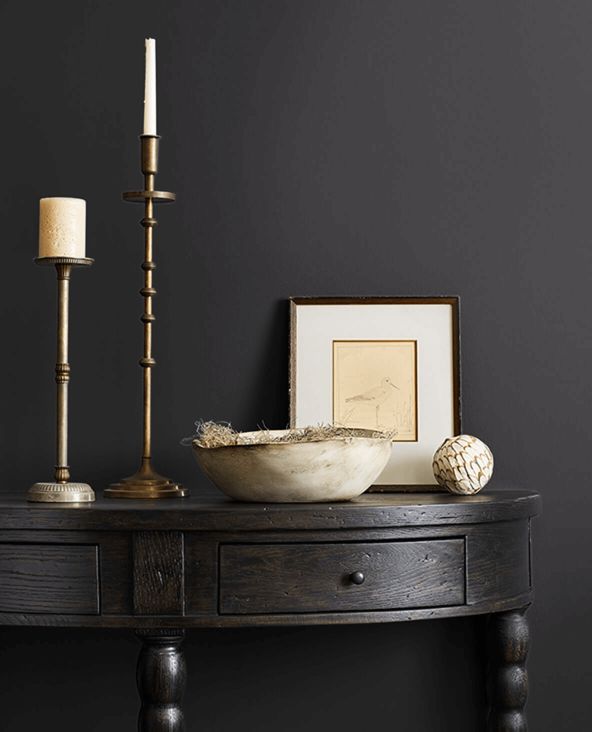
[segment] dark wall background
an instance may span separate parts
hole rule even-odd
[[[592,609],[589,422],[592,333],[588,292],[591,270],[592,5],[585,0],[506,3],[428,0],[209,0],[168,3],[77,0],[39,4],[3,0],[0,9],[0,83],[3,180],[0,395],[2,418],[0,442],[1,488],[25,490],[31,482],[48,477],[53,464],[55,281],[51,273],[31,264],[37,247],[38,198],[71,194],[88,200],[88,251],[97,265],[73,276],[71,453],[76,475],[98,488],[135,470],[140,448],[140,356],[141,211],[120,202],[120,191],[139,185],[138,149],[143,89],[143,37],[158,38],[159,130],[163,134],[160,186],[178,191],[178,204],[160,210],[157,238],[156,441],[160,469],[199,490],[197,468],[179,442],[199,417],[231,420],[239,428],[287,423],[287,297],[291,295],[461,294],[465,430],[492,445],[500,481],[541,491],[545,514],[537,521],[534,546],[537,599],[532,618],[530,721],[533,730],[584,730],[590,726],[589,614]],[[274,731],[385,729],[474,731],[480,728],[484,698],[480,619],[355,628],[191,632],[186,646],[191,675],[186,704],[190,729]],[[125,633],[2,629],[0,633],[0,702],[8,732],[48,729],[123,732],[134,728],[136,642]]]

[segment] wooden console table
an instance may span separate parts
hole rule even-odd
[[[201,492],[197,497],[154,502],[99,499],[95,505],[73,506],[26,504],[23,495],[0,497],[0,625],[132,628],[142,640],[137,675],[141,704],[138,729],[142,732],[181,732],[184,728],[182,701],[186,673],[181,645],[186,628],[375,623],[489,614],[490,703],[488,729],[506,732],[526,731],[526,718],[528,627],[525,612],[532,599],[530,520],[539,510],[539,496],[528,492],[489,490],[472,498],[440,494],[367,494],[348,504],[242,504],[230,502],[214,492]]]

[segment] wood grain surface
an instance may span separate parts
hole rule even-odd
[[[0,589],[0,624],[94,627],[171,628],[376,623],[499,612],[527,605],[532,599],[530,571],[530,519],[539,509],[538,495],[522,491],[502,491],[475,497],[377,494],[344,504],[264,505],[234,503],[212,493],[192,500],[127,502],[99,499],[96,506],[42,507],[14,498],[0,500],[0,520],[12,528],[0,527],[0,544],[4,550]],[[365,572],[364,583],[356,586],[346,579],[355,571]],[[30,566],[31,558],[44,563],[41,573]]]
[[[526,518],[539,513],[540,497],[534,492],[511,490],[488,490],[473,496],[457,496],[441,493],[365,494],[349,502],[321,504],[259,504],[234,502],[210,488],[195,490],[189,486],[193,495],[183,499],[119,501],[98,496],[95,504],[65,506],[45,504],[27,504],[24,495],[12,493],[0,498],[0,529],[127,531],[146,530],[224,531],[265,530],[318,530],[410,527],[485,523]]]
[[[98,547],[92,546],[30,544],[0,544],[0,613],[15,612],[61,614],[99,614]]]
[[[503,594],[517,595],[529,591],[531,587],[530,568],[530,525],[528,521],[502,522],[480,526],[479,531],[472,533],[467,542],[467,581],[468,592],[467,603],[477,603],[496,598]]]
[[[174,531],[141,531],[133,534],[133,597],[134,615],[184,615],[184,538],[182,532]]]
[[[225,614],[251,614],[401,609],[464,604],[465,560],[463,539],[409,541],[381,543],[263,545],[223,545],[220,549],[220,613]],[[361,583],[356,585],[355,573],[360,573]]]

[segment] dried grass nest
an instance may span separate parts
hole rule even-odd
[[[279,435],[275,434],[267,428],[262,428],[254,432],[244,433],[238,432],[228,423],[219,423],[211,421],[196,422],[196,430],[194,435],[184,440],[183,444],[193,445],[204,448],[214,448],[227,446],[261,444],[272,444],[314,442],[338,438],[354,440],[362,436],[377,439],[392,440],[396,434],[396,430],[386,432],[375,430],[364,430],[365,434],[361,436],[359,430],[352,429],[326,424],[286,430]]]

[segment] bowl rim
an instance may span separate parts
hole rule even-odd
[[[330,437],[321,437],[308,439],[304,441],[297,441],[293,440],[247,443],[243,444],[239,443],[231,445],[221,445],[208,447],[199,444],[197,437],[193,439],[191,443],[192,449],[202,451],[216,451],[240,448],[251,450],[272,447],[298,447],[311,444],[352,441],[360,441],[380,443],[386,443],[392,446],[393,440],[384,433],[384,436],[380,436],[380,431],[363,428],[342,428],[348,432],[342,435],[333,435]],[[274,435],[291,432],[290,428],[281,430],[266,430],[269,434]],[[259,431],[253,431],[241,432],[237,435],[256,435]]]

